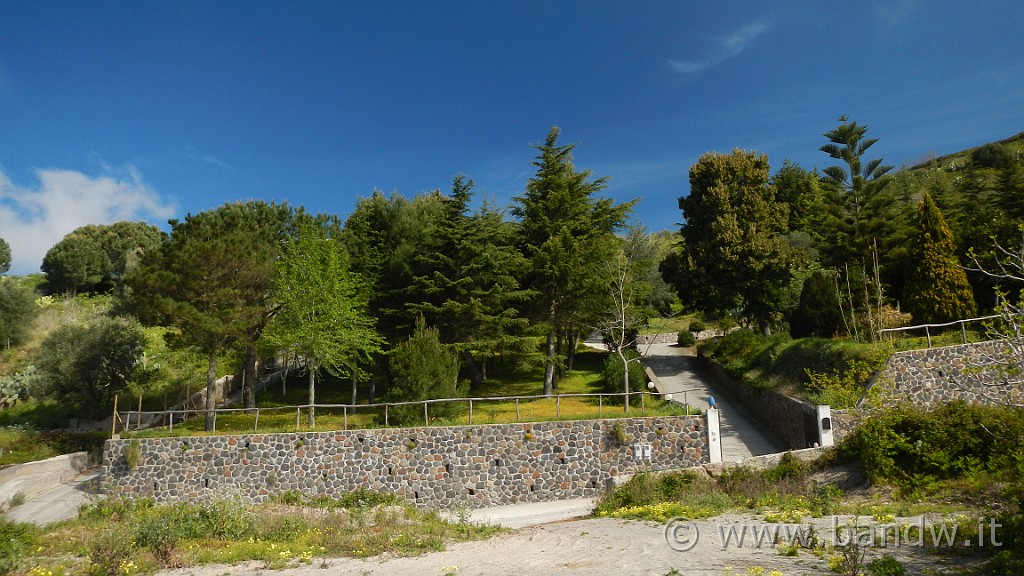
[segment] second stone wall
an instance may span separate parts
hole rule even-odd
[[[459,504],[480,507],[596,496],[619,475],[630,474],[641,468],[653,470],[685,468],[706,463],[708,451],[706,421],[700,416],[683,416],[405,429],[384,429],[286,434],[253,434],[107,441],[104,452],[104,490],[112,496],[150,497],[159,502],[200,498],[220,494],[237,494],[250,501],[263,502],[275,494],[294,491],[310,496],[336,497],[359,489],[395,494],[422,507],[446,508]],[[136,441],[140,455],[136,467],[130,469],[125,455]],[[649,460],[637,461],[635,446],[650,446]]]

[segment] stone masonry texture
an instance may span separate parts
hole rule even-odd
[[[707,463],[707,425],[701,416],[621,419],[397,429],[379,429],[279,434],[245,434],[107,441],[104,451],[104,490],[108,495],[134,498],[147,497],[163,502],[236,494],[251,502],[263,502],[275,494],[293,491],[313,497],[335,497],[360,489],[394,494],[424,508],[444,509],[457,505],[480,507],[596,496],[618,476],[642,469],[658,470],[685,468]],[[124,453],[136,441],[142,453],[134,469],[129,469]],[[651,459],[646,463],[634,459],[634,444],[651,445]]]

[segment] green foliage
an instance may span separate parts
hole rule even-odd
[[[960,478],[972,472],[983,471],[998,477],[1016,473],[1020,446],[1024,445],[1024,421],[1019,410],[1005,407],[972,405],[956,402],[943,405],[930,412],[915,407],[903,406],[869,417],[841,447],[842,455],[859,459],[868,475],[876,482],[889,483],[910,491],[926,488],[939,481]]]
[[[43,375],[33,364],[21,371],[9,376],[0,376],[0,409],[12,407],[34,395],[40,389],[43,382]]]
[[[868,574],[871,576],[904,576],[906,573],[905,567],[897,560],[892,556],[887,554],[874,559],[868,564]]]
[[[706,330],[706,326],[703,320],[699,319],[691,320],[688,326],[688,331],[697,334]]]
[[[473,182],[460,175],[455,178],[451,194],[443,199],[443,209],[437,220],[433,236],[433,249],[417,255],[416,262],[421,274],[414,278],[415,293],[409,298],[408,309],[424,316],[429,324],[439,329],[443,342],[456,350],[471,381],[471,389],[480,390],[485,372],[481,365],[494,354],[511,355],[520,354],[533,347],[533,340],[524,336],[528,322],[518,310],[531,294],[520,286],[519,277],[526,265],[525,257],[513,246],[515,228],[503,219],[502,214],[485,205],[476,213],[469,213]]]
[[[919,206],[919,233],[913,259],[916,263],[907,285],[905,301],[916,323],[943,323],[973,317],[977,311],[970,285],[955,253],[955,247],[952,235],[941,212],[926,191]]]
[[[819,270],[811,274],[805,281],[802,288],[798,306],[790,320],[790,333],[795,338],[802,338],[812,336],[829,338],[837,334],[842,328],[843,320],[835,280],[823,271]]]
[[[251,348],[274,311],[271,300],[274,263],[287,229],[302,214],[282,205],[252,201],[244,203],[226,204],[214,210],[187,216],[184,221],[173,220],[170,238],[160,249],[147,252],[138,266],[125,277],[125,303],[143,322],[175,328],[176,344],[196,347],[207,355],[207,429],[213,428],[218,354],[238,344]],[[255,363],[255,354],[247,355],[247,365]]]
[[[690,169],[690,194],[678,200],[685,222],[680,231],[683,241],[680,245],[682,252],[669,274],[684,302],[706,312],[740,309],[744,317],[755,322],[766,334],[780,307],[791,278],[791,269],[799,260],[783,237],[788,231],[788,207],[777,200],[776,188],[770,184],[768,156],[736,149],[730,154],[705,153]]]
[[[157,249],[166,237],[157,227],[141,222],[122,221],[109,225],[88,225],[75,229],[49,250],[45,256],[41,268],[46,275],[50,292],[67,292],[74,296],[79,290],[88,291],[105,290],[114,286],[128,270],[136,265],[142,254]]]
[[[129,471],[133,471],[136,469],[141,459],[141,444],[137,439],[133,439],[127,447],[126,447],[124,456],[126,465]]]
[[[602,373],[602,391],[606,393],[625,393],[624,386],[623,362],[617,354],[610,354],[605,358]],[[623,351],[628,361],[630,392],[638,392],[646,390],[647,379],[643,364],[639,360],[640,354],[634,349],[627,349]],[[604,402],[618,404],[623,402],[623,397],[608,397]]]
[[[878,140],[873,138],[865,138],[868,127],[852,122],[844,115],[839,118],[840,125],[824,134],[830,142],[819,149],[842,164],[824,168],[821,182],[826,192],[826,200],[838,214],[826,228],[834,233],[831,238],[826,239],[825,250],[828,265],[841,266],[848,262],[869,262],[873,241],[880,238],[886,239],[892,236],[891,227],[895,220],[890,211],[893,205],[892,199],[884,192],[889,181],[884,177],[894,167],[882,164],[882,159],[865,160],[864,155]]]
[[[0,517],[0,575],[17,574],[21,568],[26,558],[30,555],[36,536],[36,531],[31,525],[13,522]]]
[[[6,349],[13,346],[17,346],[25,341],[32,326],[32,321],[37,315],[38,309],[35,305],[36,295],[33,290],[5,277],[0,277],[0,349]]]
[[[748,330],[736,330],[724,336],[703,343],[700,349],[701,355],[721,364],[732,375],[750,385],[784,389],[788,393],[806,396],[808,392],[807,387],[811,380],[811,374],[824,374],[822,382],[832,378],[855,383],[862,388],[890,354],[889,348],[881,345],[859,344],[843,340],[829,340],[816,338],[790,339],[785,335],[760,336]],[[858,370],[850,374],[851,367],[856,363],[862,363],[868,371]]]
[[[809,398],[815,404],[828,405],[836,409],[847,409],[854,408],[865,393],[867,385],[880,367],[878,363],[863,360],[851,359],[843,370],[835,369],[828,373],[823,373],[807,370]]]
[[[544,393],[549,395],[554,387],[559,352],[556,348],[555,335],[572,332],[606,310],[608,296],[606,268],[603,264],[611,259],[619,247],[614,233],[623,226],[634,202],[616,205],[612,199],[595,197],[606,185],[606,178],[591,179],[590,170],[577,171],[572,162],[574,145],[557,145],[560,129],[553,127],[548,134],[544,144],[536,147],[539,152],[533,163],[537,168],[523,195],[516,198],[511,213],[519,219],[519,248],[530,262],[523,284],[535,294],[530,306],[534,319],[545,324],[547,333]]]
[[[309,372],[309,405],[315,404],[315,378],[321,367],[337,377],[357,371],[358,363],[381,351],[382,340],[373,327],[374,321],[366,312],[365,288],[359,278],[349,270],[343,249],[322,227],[302,226],[296,238],[285,244],[277,261],[274,283],[274,299],[280,308],[263,333],[263,340],[288,356],[303,359]],[[312,408],[309,413],[309,425],[315,425]]]
[[[9,271],[12,257],[10,246],[7,241],[0,237],[0,275],[4,274]]]
[[[425,320],[421,317],[411,338],[397,346],[390,356],[390,365],[393,378],[392,394],[398,401],[416,401],[432,399],[466,397],[466,388],[458,381],[459,368],[458,359],[441,343],[438,331],[434,328],[426,326]],[[422,423],[423,413],[421,404],[395,407],[391,412],[395,422],[406,424]],[[459,402],[432,403],[428,413],[435,418],[450,418],[459,413],[463,407]]]
[[[694,346],[697,342],[696,335],[690,330],[683,330],[678,332],[677,337],[677,345],[681,346],[686,347]]]
[[[112,408],[114,396],[127,390],[139,365],[144,347],[144,335],[137,321],[124,318],[99,318],[91,325],[68,325],[60,327],[45,339],[37,358],[37,364],[44,377],[48,391],[65,400],[88,416],[102,416]]]

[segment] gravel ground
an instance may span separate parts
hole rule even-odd
[[[233,566],[211,566],[163,571],[160,576],[214,576],[272,574],[284,576],[345,575],[423,575],[497,575],[520,576],[555,575],[593,575],[600,576],[681,574],[687,576],[746,576],[752,568],[762,567],[764,575],[775,569],[785,576],[829,574],[826,555],[817,556],[811,550],[801,549],[796,556],[783,555],[772,545],[753,546],[748,538],[744,547],[722,547],[718,527],[750,525],[765,526],[752,516],[726,515],[694,524],[700,534],[691,550],[677,551],[691,541],[693,525],[676,530],[674,547],[669,545],[664,524],[603,518],[562,522],[526,528],[487,540],[454,544],[445,551],[407,558],[384,556],[367,559],[317,559],[310,565],[278,571],[269,570],[257,563]],[[914,547],[871,549],[867,559],[889,553],[906,565],[908,574],[920,574],[927,568],[935,574],[957,574],[963,561],[926,552]],[[828,533],[833,519],[816,519],[819,534]]]

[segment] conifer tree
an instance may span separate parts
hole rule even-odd
[[[956,256],[954,240],[942,214],[926,191],[919,205],[919,231],[915,248],[915,266],[906,288],[906,304],[916,323],[943,323],[968,318],[975,314],[976,308],[971,288],[964,270],[960,265]]]
[[[516,198],[512,213],[519,218],[519,245],[530,263],[525,284],[538,295],[533,300],[533,314],[546,328],[544,394],[551,394],[555,387],[555,371],[561,365],[555,339],[575,331],[607,308],[607,279],[603,263],[613,256],[618,246],[614,233],[624,225],[626,216],[633,206],[633,202],[616,205],[613,200],[596,196],[606,185],[607,178],[591,179],[591,170],[576,170],[572,162],[574,145],[557,145],[560,128],[552,127],[543,145],[535,146],[540,151],[533,163],[538,172],[529,180],[524,194]],[[573,348],[575,336],[570,336],[568,346]]]

